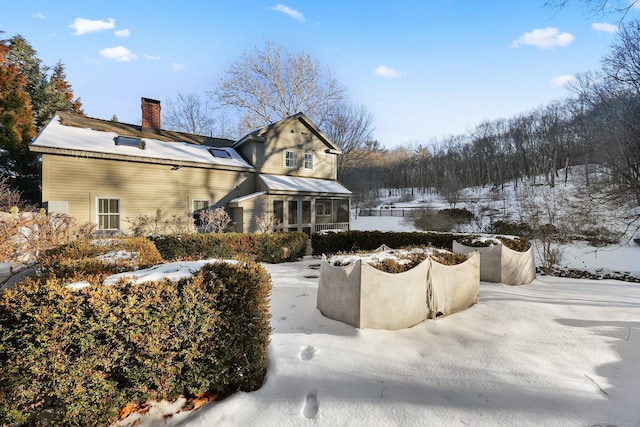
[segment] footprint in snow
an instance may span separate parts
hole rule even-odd
[[[319,404],[317,396],[317,390],[312,390],[308,395],[307,393],[305,404],[303,410],[303,416],[308,419],[312,419],[317,415],[319,408]]]
[[[302,361],[307,361],[312,360],[315,354],[315,348],[312,346],[306,346],[301,349],[299,356]]]

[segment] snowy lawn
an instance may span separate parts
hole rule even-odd
[[[273,330],[266,381],[260,390],[250,393],[238,393],[223,401],[211,403],[196,411],[178,413],[162,420],[162,411],[151,411],[139,421],[141,425],[220,426],[360,426],[463,425],[486,426],[505,425],[576,426],[609,425],[640,425],[638,368],[640,364],[640,285],[617,281],[596,281],[540,277],[530,284],[517,287],[481,282],[480,303],[461,312],[399,331],[360,330],[322,316],[315,307],[319,271],[309,267],[320,262],[317,258],[308,257],[298,262],[264,266],[272,274],[273,286],[271,309]]]

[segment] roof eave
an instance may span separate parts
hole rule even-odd
[[[244,137],[238,141],[234,143],[231,147],[234,148],[238,147],[243,144],[250,141],[253,141],[261,143],[265,143],[267,142],[267,138],[254,134],[249,134]]]
[[[349,193],[324,192],[316,191],[292,190],[284,190],[270,189],[267,191],[269,195],[295,195],[316,196],[333,197],[350,198],[354,195],[351,192]]]
[[[165,159],[149,157],[145,157],[132,155],[122,155],[70,149],[65,149],[35,145],[29,145],[30,151],[43,154],[48,154],[72,157],[78,157],[102,159],[126,161],[138,163],[145,163],[165,165],[185,167],[194,167],[208,169],[219,169],[239,171],[255,172],[255,168],[251,166],[245,167],[246,166],[227,165],[179,160]]]

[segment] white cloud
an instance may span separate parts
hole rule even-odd
[[[128,49],[122,46],[117,46],[119,47],[106,48],[98,52],[105,58],[108,59],[112,59],[119,62],[127,62],[137,58],[137,55],[133,53]]]
[[[297,20],[302,23],[306,22],[305,21],[304,15],[300,12],[296,10],[282,4],[277,5],[269,8],[272,10],[281,12],[287,15],[292,18]]]
[[[592,23],[592,28],[597,31],[599,31],[611,33],[616,33],[618,30],[618,26],[613,24],[605,23]]]
[[[534,29],[533,31],[525,33],[511,43],[513,47],[518,47],[521,45],[530,45],[535,46],[541,49],[552,49],[556,47],[563,47],[572,43],[576,39],[572,34],[565,32],[561,33],[559,29],[554,27],[548,27],[543,29]]]
[[[76,18],[75,20],[69,27],[75,30],[74,35],[83,35],[89,33],[113,29],[115,26],[115,21],[113,18],[109,18],[107,21],[95,20],[91,20],[83,18]]]
[[[172,69],[176,71],[179,71],[184,70],[185,66],[184,64],[178,63],[172,63]]]
[[[374,72],[377,75],[388,78],[396,78],[398,77],[402,74],[395,69],[382,65],[376,68]]]
[[[45,15],[40,12],[38,12],[33,15],[33,16],[40,19],[45,19]]]
[[[144,54],[143,56],[145,60],[152,61],[156,61],[160,59],[160,56],[155,56],[147,54]]]
[[[551,82],[552,83],[557,86],[564,86],[577,82],[577,78],[573,75],[562,75],[552,79]]]
[[[631,3],[632,10],[633,9],[635,9],[640,10],[640,1],[636,1],[632,0]]]
[[[119,38],[122,38],[127,37],[130,35],[130,31],[127,29],[121,29],[123,30],[118,30],[114,31],[114,35]]]

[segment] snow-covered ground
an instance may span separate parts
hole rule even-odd
[[[140,426],[329,426],[497,426],[549,426],[640,425],[638,369],[640,365],[640,284],[609,280],[600,281],[539,277],[530,284],[517,287],[481,282],[479,304],[447,317],[427,321],[401,331],[358,329],[324,317],[316,308],[318,279],[317,258],[307,257],[300,261],[276,265],[264,264],[273,279],[271,306],[273,331],[269,351],[269,366],[263,388],[251,393],[237,393],[223,401],[210,403],[195,411],[174,413],[178,404],[161,406],[138,420],[128,418],[126,423],[139,422]],[[619,246],[599,249],[578,245],[567,254],[571,263],[605,266],[612,269],[639,270],[640,246]],[[352,223],[355,229],[412,230],[397,217],[360,217]]]
[[[210,403],[197,410],[181,412],[178,408],[185,400],[157,405],[144,416],[133,415],[118,425],[157,426],[377,426],[593,426],[597,425],[640,426],[640,411],[636,408],[640,398],[640,284],[611,280],[566,279],[540,276],[530,284],[517,287],[481,282],[479,303],[461,312],[435,320],[427,320],[411,328],[397,331],[358,329],[324,317],[316,308],[318,280],[317,258],[307,257],[297,262],[265,266],[274,280],[271,299],[272,329],[267,376],[262,388],[252,393],[237,393],[222,401]],[[598,248],[577,244],[565,247],[563,266],[588,270],[630,271],[640,277],[640,245],[628,244]],[[359,217],[352,222],[353,230],[414,231],[413,227],[397,217]],[[176,263],[149,270],[148,277],[188,274],[200,265]],[[506,211],[512,207],[487,197],[487,202]],[[433,198],[422,203],[444,208],[443,201]]]
[[[481,282],[480,304],[447,317],[426,321],[411,328],[398,331],[358,329],[324,317],[316,308],[318,271],[311,268],[319,259],[307,257],[302,261],[274,265],[264,264],[274,280],[271,303],[273,333],[269,350],[269,364],[266,380],[261,389],[251,393],[237,393],[223,401],[211,403],[195,411],[177,413],[164,420],[161,412],[151,412],[140,420],[138,425],[205,426],[373,426],[472,425],[476,426],[519,425],[548,426],[639,425],[640,419],[637,404],[640,398],[640,382],[637,375],[640,358],[640,285],[612,280],[596,281],[542,277],[527,285],[517,287]]]

